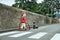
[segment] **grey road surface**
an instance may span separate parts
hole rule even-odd
[[[51,25],[43,26],[37,29],[32,29],[28,31],[12,31],[8,32],[0,33],[0,40],[60,40],[60,24],[53,24]]]

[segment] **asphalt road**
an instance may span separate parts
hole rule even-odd
[[[32,29],[28,31],[12,31],[8,32],[0,33],[0,40],[60,40],[60,24],[53,24],[51,25],[43,26],[37,29]]]

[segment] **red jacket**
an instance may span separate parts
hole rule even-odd
[[[26,17],[22,17],[21,19],[21,23],[26,23]]]

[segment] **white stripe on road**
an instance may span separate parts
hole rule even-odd
[[[13,31],[11,32],[1,33],[0,36],[3,36],[15,33],[19,32],[17,31]]]
[[[10,37],[20,37],[25,35],[28,34],[33,33],[31,32],[24,32],[22,33],[21,33],[9,36]]]
[[[60,40],[60,34],[55,34],[57,35],[53,36],[54,37],[50,40]]]
[[[42,32],[35,34],[27,38],[29,38],[38,39],[47,34],[48,33]]]

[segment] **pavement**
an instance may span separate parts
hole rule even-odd
[[[16,28],[12,28],[8,29],[0,29],[0,33],[12,31],[19,30]]]
[[[33,29],[26,31],[18,31],[18,30],[6,32],[0,33],[0,40],[60,40],[60,24],[53,24],[51,25],[44,26],[37,28],[39,29]]]

